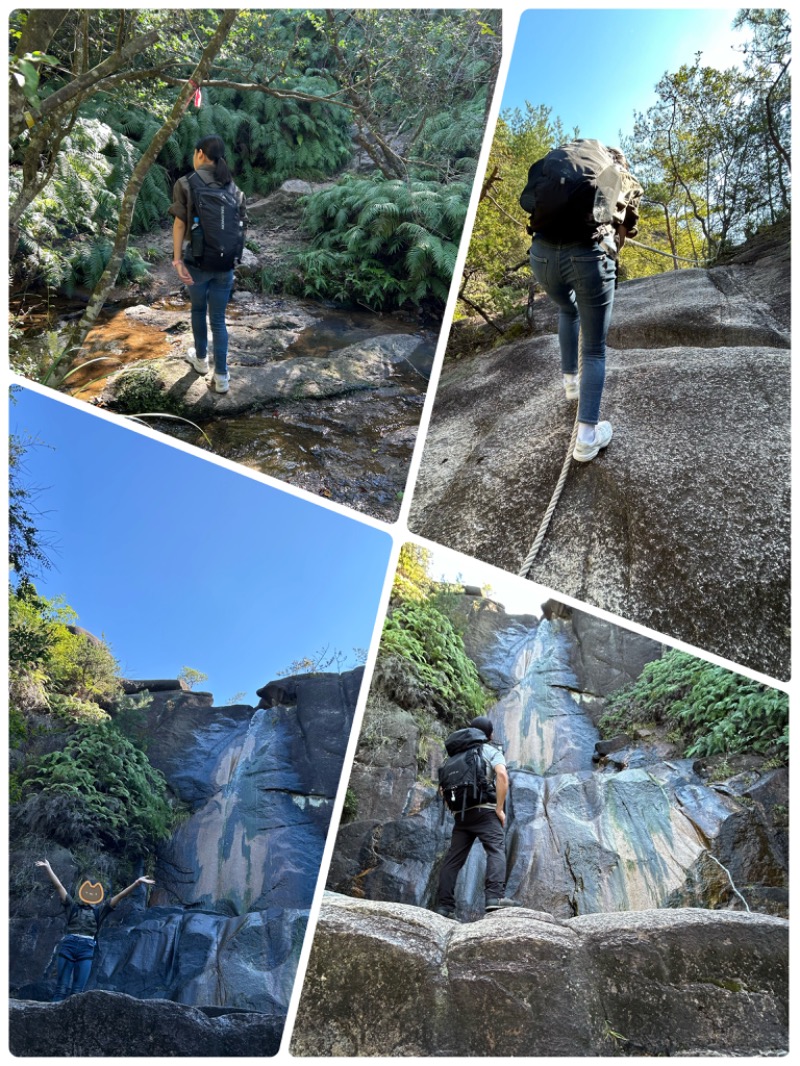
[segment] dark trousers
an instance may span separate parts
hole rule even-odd
[[[475,840],[479,840],[485,851],[487,860],[485,886],[486,900],[503,898],[505,890],[506,864],[504,829],[494,809],[474,808],[465,811],[463,816],[456,816],[450,847],[440,874],[437,902],[440,906],[455,907],[455,888],[458,875],[467,860],[471,848]]]
[[[60,943],[57,956],[57,984],[53,1002],[62,1001],[72,994],[83,992],[89,979],[96,942],[91,938],[74,935],[66,935]]]

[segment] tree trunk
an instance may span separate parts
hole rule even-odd
[[[38,51],[46,53],[55,34],[68,13],[67,9],[57,10],[29,10],[14,53],[14,59],[21,59],[28,53]],[[23,112],[29,110],[29,106],[15,78],[9,78],[9,116],[18,115],[25,127]]]
[[[70,345],[81,347],[104,305],[105,301],[117,278],[127,247],[133,213],[140,189],[147,173],[164,145],[177,127],[188,103],[195,91],[195,86],[188,81],[180,92],[170,115],[153,139],[134,169],[125,190],[121,204],[117,232],[110,259],[90,298],[86,310],[69,341]],[[230,9],[225,11],[213,36],[206,47],[191,77],[194,83],[201,84],[227,37],[239,11]]]

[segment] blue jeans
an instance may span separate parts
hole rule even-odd
[[[72,994],[83,992],[89,979],[95,948],[95,942],[93,938],[71,934],[64,937],[59,945],[57,957],[57,983],[53,1002],[62,1001]]]
[[[563,374],[575,374],[578,370],[578,346],[581,333],[582,362],[580,386],[579,421],[591,424],[598,423],[605,373],[606,339],[612,312],[616,274],[616,262],[595,242],[553,243],[535,235],[530,252],[531,268],[538,283],[559,307],[558,332]]]
[[[233,270],[218,272],[206,271],[187,264],[187,268],[192,277],[194,283],[188,287],[191,303],[191,323],[197,358],[203,359],[207,357],[208,345],[207,318],[210,323],[213,342],[214,368],[216,374],[227,375],[228,332],[225,322],[225,312],[233,288]]]

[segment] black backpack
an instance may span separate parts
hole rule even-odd
[[[186,177],[192,191],[193,215],[190,221],[189,244],[185,257],[188,264],[204,270],[219,272],[232,269],[243,253],[244,229],[240,220],[239,203],[233,181],[224,187],[207,185],[195,172]]]
[[[520,206],[531,215],[528,232],[567,238],[588,235],[600,225],[610,223],[622,190],[622,169],[602,142],[591,139],[579,139],[554,149],[530,167],[527,183],[519,198]]]
[[[439,787],[446,804],[452,812],[463,815],[465,809],[484,803],[496,803],[496,792],[493,785],[493,776],[491,766],[481,753],[481,746],[488,741],[482,730],[470,727],[456,731],[448,736],[445,742],[448,758],[439,770]]]

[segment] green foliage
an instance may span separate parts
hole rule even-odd
[[[97,699],[108,700],[116,696],[119,691],[119,665],[108,646],[85,633],[69,631],[66,626],[58,625],[55,630],[55,638],[49,653],[47,670],[53,687],[56,692],[73,696],[82,701]]]
[[[43,535],[36,526],[35,505],[36,491],[24,482],[24,457],[26,449],[33,443],[12,434],[9,439],[8,524],[8,557],[12,583],[17,586],[28,585],[39,572],[50,567]]]
[[[123,372],[116,391],[116,409],[125,414],[135,415],[143,413],[166,413],[180,415],[183,411],[182,404],[167,393],[163,382],[154,368],[143,364]]]
[[[342,814],[342,825],[356,820],[358,811],[358,798],[355,792],[352,788],[348,787],[346,791]]]
[[[107,124],[93,118],[79,119],[61,145],[52,178],[21,218],[19,247],[14,263],[14,272],[19,280],[42,283],[70,294],[78,287],[93,288],[105,269],[111,254],[112,237],[116,230],[119,196],[138,158],[138,153]],[[146,228],[162,218],[171,198],[164,192],[159,199],[157,182],[151,172],[146,179],[139,197],[134,223]],[[148,276],[146,264],[137,252],[128,249],[122,265],[119,282],[144,280]],[[21,189],[21,174],[12,168],[9,178],[12,201]]]
[[[198,670],[184,665],[178,673],[178,680],[186,684],[189,689],[194,689],[196,685],[208,680],[208,675]]]
[[[489,314],[506,315],[526,300],[530,275],[528,270],[517,271],[513,269],[526,261],[531,241],[525,230],[529,218],[519,205],[518,198],[527,181],[527,172],[532,163],[568,138],[559,120],[551,117],[551,109],[544,106],[535,107],[526,101],[524,110],[507,110],[498,120],[484,181],[484,195],[479,203],[463,277],[462,294]],[[472,308],[462,301],[457,307],[457,317],[472,314]]]
[[[137,748],[109,722],[79,726],[62,750],[43,756],[28,768],[22,787],[23,798],[17,815],[30,831],[42,834],[66,846],[78,843],[107,846],[130,855],[144,855],[169,833],[171,817],[163,775],[151,766],[145,754]]]
[[[451,623],[429,600],[404,602],[391,612],[385,623],[381,641],[381,654],[399,656],[425,690],[436,710],[447,723],[456,724],[482,713],[491,698],[481,684],[475,664],[466,655],[463,642]]]
[[[748,752],[788,759],[788,699],[785,694],[679,651],[673,650],[646,666],[637,682],[610,696],[608,709],[599,722],[605,736],[640,722],[651,720],[679,730],[689,756],[702,756]]]
[[[407,541],[401,548],[392,587],[391,600],[393,604],[408,602],[420,602],[426,598],[434,584],[427,573],[431,558],[431,550]]]
[[[309,196],[305,204],[304,227],[315,235],[315,249],[298,257],[304,277],[303,294],[346,304],[359,304],[374,310],[390,310],[430,301],[443,306],[449,291],[469,196],[469,186],[458,183],[443,186],[431,180],[399,181],[376,175],[369,178],[346,177],[336,186]]]

